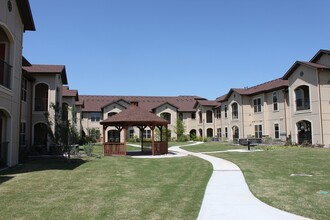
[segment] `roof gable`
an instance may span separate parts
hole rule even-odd
[[[330,69],[330,67],[315,63],[310,62],[296,61],[292,66],[284,75],[282,78],[285,80],[287,80],[299,66],[303,65],[311,68],[318,69]]]
[[[62,83],[64,84],[68,84],[66,70],[64,65],[46,65],[34,64],[30,66],[23,66],[22,69],[32,74],[61,74]]]
[[[21,18],[22,21],[24,25],[24,30],[36,31],[35,26],[31,10],[29,2],[29,0],[16,0],[16,5],[17,3],[18,8]]]

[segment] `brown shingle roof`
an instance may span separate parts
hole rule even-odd
[[[121,112],[106,119],[100,122],[100,124],[104,125],[113,126],[130,126],[149,125],[165,125],[170,123],[165,119],[161,118],[145,109],[139,107],[134,105],[130,105],[129,107]]]
[[[322,49],[318,51],[310,61],[312,63],[313,63],[317,62],[320,57],[324,54],[330,54],[330,50],[326,50]]]
[[[24,25],[24,30],[36,31],[35,26],[31,10],[30,5],[28,0],[16,0],[16,4],[17,4],[22,21]]]
[[[44,65],[34,64],[31,66],[23,66],[22,69],[32,74],[61,74],[62,82],[64,84],[68,84],[67,79],[66,70],[64,65]]]
[[[70,90],[68,86],[63,86],[62,89],[62,96],[65,97],[75,97],[76,102],[77,101],[79,100],[78,95],[78,90]]]
[[[143,108],[151,112],[153,109],[166,103],[168,103],[178,108],[178,111],[185,112],[194,112],[194,106],[197,96],[175,96],[171,97],[157,96],[97,96],[81,95],[78,100],[84,100],[85,107],[82,111],[89,112],[101,112],[101,109],[109,104],[117,101],[122,99],[130,103],[133,101],[137,101],[139,103],[139,107]]]

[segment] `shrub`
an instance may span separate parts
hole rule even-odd
[[[94,145],[91,143],[87,143],[89,144],[84,145],[84,152],[85,152],[87,156],[92,156],[92,155],[94,149]]]

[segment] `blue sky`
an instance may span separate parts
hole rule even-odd
[[[66,66],[70,89],[78,89],[80,95],[143,95],[160,96],[197,95],[211,100],[228,92],[230,88],[240,88],[260,84],[283,76],[296,60],[309,61],[319,49],[330,49],[330,39],[329,16],[330,0],[276,0],[271,1],[259,0],[101,0],[94,1],[80,0],[62,0],[52,1],[30,0],[31,7],[37,31],[24,33],[23,54],[32,64],[60,64]]]

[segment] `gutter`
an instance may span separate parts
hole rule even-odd
[[[324,144],[324,139],[323,124],[322,105],[321,94],[320,83],[320,79],[319,74],[321,73],[317,70],[316,69],[317,73],[317,77],[318,87],[318,92],[319,108],[320,121],[321,137],[321,144]]]

